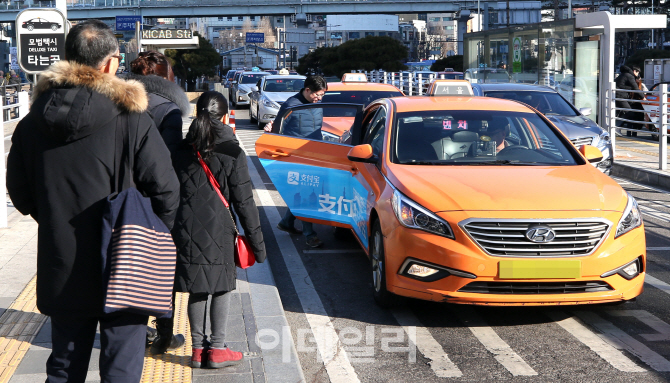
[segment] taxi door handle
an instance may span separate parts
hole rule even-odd
[[[264,153],[265,154],[269,155],[274,158],[281,157],[287,157],[291,155],[288,153],[286,153],[278,149],[279,150],[273,151],[269,150],[265,150]]]

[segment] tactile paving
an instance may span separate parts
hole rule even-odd
[[[174,320],[174,333],[185,335],[186,344],[179,349],[159,355],[151,355],[148,348],[145,354],[145,358],[143,374],[141,382],[146,383],[154,382],[161,383],[165,382],[182,383],[190,383],[192,375],[190,366],[191,350],[191,339],[187,313],[188,298],[188,294],[181,293],[177,293],[175,301]],[[148,325],[155,327],[150,320]]]
[[[9,381],[16,370],[19,364],[27,352],[33,340],[47,319],[47,316],[40,314],[36,307],[35,290],[36,277],[32,279],[12,304],[0,317],[0,383],[5,383]]]

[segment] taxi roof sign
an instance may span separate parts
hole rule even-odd
[[[432,82],[426,94],[428,96],[473,96],[474,94],[470,83],[466,80],[455,80],[437,79]]]
[[[369,81],[364,73],[345,73],[342,77],[341,81],[344,82],[363,82],[367,83]]]
[[[258,67],[252,67],[252,72],[260,72],[260,68]]]

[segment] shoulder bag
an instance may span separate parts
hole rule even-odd
[[[199,162],[206,174],[209,180],[211,185],[223,203],[226,209],[229,213],[236,233],[234,256],[236,266],[245,269],[255,264],[255,257],[246,237],[239,234],[235,220],[232,215],[229,204],[221,192],[219,183],[216,179],[198,151],[193,147]]]
[[[104,305],[104,313],[110,313],[120,311],[160,317],[170,317],[173,307],[172,296],[176,263],[176,248],[169,230],[163,222],[153,211],[150,199],[142,195],[134,186],[132,173],[134,152],[130,141],[128,124],[129,116],[125,113],[117,118],[115,153],[114,162],[114,191],[106,198],[103,217],[102,250]]]

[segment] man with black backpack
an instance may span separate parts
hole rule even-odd
[[[16,208],[23,214],[29,214],[38,222],[37,279],[37,306],[41,313],[51,316],[52,336],[52,352],[47,362],[47,383],[85,382],[98,324],[100,328],[100,374],[104,383],[131,383],[140,381],[143,366],[147,316],[128,312],[103,313],[102,239],[103,213],[109,195],[115,190],[117,129],[128,133],[121,144],[125,153],[134,159],[130,177],[138,190],[150,199],[153,211],[168,228],[172,227],[179,202],[179,183],[172,167],[168,150],[146,109],[148,104],[146,92],[140,82],[124,81],[114,76],[121,58],[116,37],[106,24],[97,20],[89,20],[72,27],[65,41],[65,60],[56,63],[43,72],[33,91],[33,102],[29,113],[18,125],[13,135],[7,166],[7,189]]]

